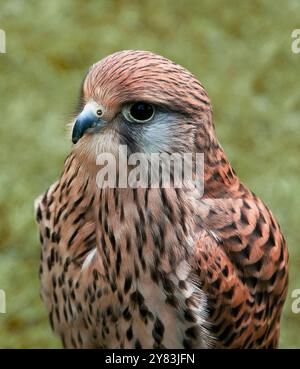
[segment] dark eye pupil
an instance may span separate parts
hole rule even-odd
[[[147,120],[151,118],[153,114],[153,109],[152,105],[146,103],[140,102],[133,104],[130,109],[130,113],[133,118],[140,121],[144,121]]]

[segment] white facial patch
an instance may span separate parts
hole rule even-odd
[[[160,113],[144,128],[142,136],[143,142],[143,148],[145,152],[149,154],[159,152],[169,152],[172,145],[172,136],[173,138],[176,131],[176,127],[178,127],[178,122],[174,116],[163,113]]]

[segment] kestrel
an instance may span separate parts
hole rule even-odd
[[[146,51],[122,51],[109,56],[93,65],[89,70],[82,85],[78,114],[72,125],[72,151],[65,161],[62,175],[35,203],[36,219],[40,230],[41,250],[40,278],[42,299],[48,310],[51,327],[61,339],[64,347],[85,348],[275,348],[278,344],[281,311],[286,297],[288,278],[288,254],[286,244],[278,224],[273,215],[258,197],[239,181],[216,137],[210,100],[203,87],[189,71],[165,58]],[[190,191],[185,187],[105,188],[97,187],[97,152],[114,154],[118,161],[118,147],[125,144],[129,153],[204,153],[204,192]]]

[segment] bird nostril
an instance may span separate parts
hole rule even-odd
[[[102,114],[102,110],[100,109],[99,108],[96,112],[98,116],[101,116]]]

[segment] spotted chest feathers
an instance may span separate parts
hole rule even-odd
[[[42,284],[41,296],[49,312],[49,317],[52,328],[60,336],[65,347],[114,348],[198,348],[212,346],[212,340],[205,325],[207,313],[206,308],[206,298],[196,282],[196,277],[190,265],[193,241],[190,235],[193,225],[188,223],[190,209],[181,190],[167,191],[160,189],[95,189],[94,179],[86,176],[85,171],[73,164],[74,157],[66,160],[65,170],[59,181],[50,188],[45,195],[36,202],[36,215],[40,228],[40,234],[42,246],[40,276]],[[172,326],[172,332],[167,331]]]

